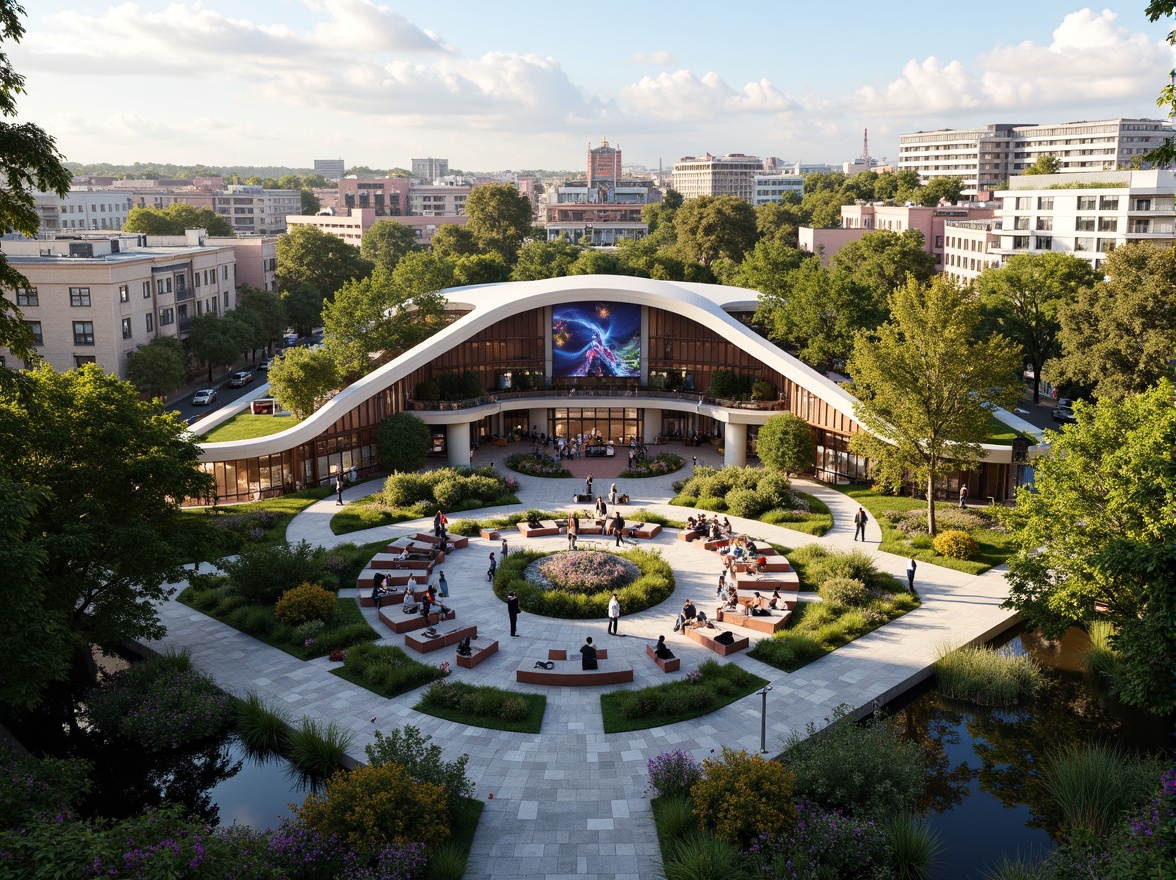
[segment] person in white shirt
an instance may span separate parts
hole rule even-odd
[[[608,633],[614,635],[618,635],[618,628],[621,611],[618,594],[614,592],[608,604],[607,613],[609,621],[608,626]]]

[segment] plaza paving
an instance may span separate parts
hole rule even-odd
[[[522,614],[516,638],[511,639],[504,604],[493,595],[484,573],[497,543],[475,539],[443,564],[458,622],[477,625],[480,636],[498,640],[500,652],[472,670],[454,668],[454,679],[547,694],[547,709],[540,735],[501,732],[463,726],[413,711],[420,690],[388,701],[330,674],[327,658],[304,663],[171,600],[160,611],[169,634],[159,646],[188,647],[196,664],[234,695],[252,690],[300,715],[336,721],[355,733],[354,757],[360,758],[375,732],[411,723],[433,737],[450,759],[468,753],[468,771],[485,803],[466,878],[660,878],[661,864],[651,813],[645,768],[646,760],[670,749],[685,749],[701,760],[724,746],[760,751],[761,697],[755,693],[701,719],[621,735],[603,733],[598,696],[608,688],[550,688],[515,683],[514,670],[546,656],[549,647],[577,649],[587,636],[635,668],[634,688],[674,680],[715,654],[672,631],[674,617],[687,596],[704,609],[713,607],[719,558],[666,532],[650,542],[676,570],[676,593],[661,606],[621,618],[619,638],[606,634],[605,621],[563,621]],[[1001,568],[976,576],[920,562],[916,582],[923,606],[790,675],[739,654],[728,658],[773,683],[767,702],[767,750],[777,755],[784,737],[812,723],[821,728],[836,706],[846,704],[859,711],[884,702],[926,677],[939,648],[985,640],[1012,624],[1015,613],[998,608],[1007,591]],[[866,547],[881,568],[905,580],[906,559],[876,550],[881,537],[876,522],[868,523],[866,544],[852,542],[854,502],[821,484],[798,481],[797,487],[822,499],[834,513],[834,528],[822,538],[732,517],[735,527],[792,549],[814,540],[839,549]],[[327,546],[391,539],[432,526],[428,519],[334,537],[328,523],[338,509],[333,496],[311,506],[291,522],[287,538]],[[697,452],[700,464],[722,464],[711,447],[694,450],[676,445],[669,450],[686,454],[687,470],[669,477],[617,482],[632,497],[625,518],[641,507],[683,519],[683,509],[668,506],[673,480],[688,475],[690,456]],[[570,509],[573,491],[582,491],[582,481],[520,477],[522,508]],[[680,672],[663,675],[644,651],[662,633],[683,662]],[[511,532],[510,547],[566,548],[564,537],[527,540]],[[515,448],[482,447],[474,464],[499,462]],[[387,645],[404,642],[376,620],[374,609],[363,610]],[[343,499],[350,502],[381,487],[372,481],[346,490]],[[428,663],[455,659],[447,649],[421,656]],[[604,495],[611,480],[600,467],[593,487]],[[481,519],[504,511],[482,509],[468,515]]]

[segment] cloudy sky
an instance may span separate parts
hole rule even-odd
[[[438,156],[465,170],[581,169],[586,146],[606,138],[623,149],[625,162],[668,167],[681,155],[735,152],[816,162],[839,162],[861,155],[863,129],[868,128],[872,156],[896,158],[899,132],[1000,122],[1042,123],[1121,116],[1159,117],[1155,98],[1176,61],[1164,38],[1172,23],[1148,23],[1143,0],[1117,1],[1115,8],[1085,7],[1062,0],[987,0],[983,3],[767,2],[609,0],[547,4],[526,0],[454,0],[406,3],[395,0],[25,0],[27,34],[21,44],[5,46],[28,88],[19,101],[20,118],[47,128],[69,160],[309,166],[314,158],[344,158],[348,166],[406,167],[412,157]]]

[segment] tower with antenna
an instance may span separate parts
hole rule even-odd
[[[862,163],[868,167],[870,164],[870,156],[868,146],[868,128],[863,128],[863,147],[861,159]]]

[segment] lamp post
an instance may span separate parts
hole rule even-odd
[[[772,685],[768,684],[759,692],[762,698],[761,713],[761,744],[760,753],[767,753],[766,744],[766,701],[768,692],[772,690]]]

